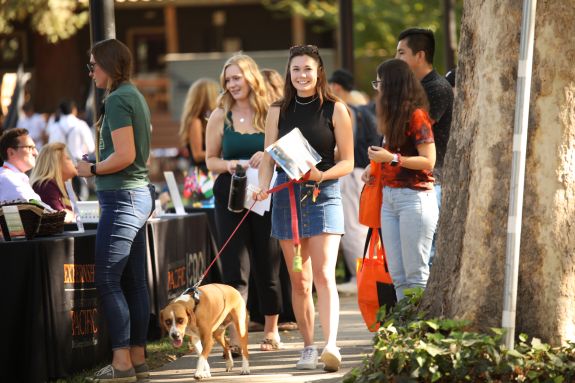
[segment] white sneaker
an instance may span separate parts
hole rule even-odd
[[[312,345],[305,347],[303,351],[301,352],[301,356],[299,360],[296,364],[296,369],[305,370],[312,370],[317,368],[318,358],[317,346]]]
[[[334,372],[338,371],[341,364],[341,355],[337,347],[332,346],[330,347],[325,347],[321,355],[321,360],[324,364],[324,370],[328,372]]]
[[[349,281],[345,283],[339,284],[336,286],[338,293],[342,294],[343,295],[356,295],[357,293],[357,279],[353,278]]]

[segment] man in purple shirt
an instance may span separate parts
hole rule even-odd
[[[0,202],[16,200],[26,200],[35,199],[40,201],[42,199],[34,191],[30,185],[28,176],[24,174],[35,166],[36,157],[38,153],[35,145],[27,130],[20,128],[6,130],[0,137],[0,157],[3,162],[0,172]]]

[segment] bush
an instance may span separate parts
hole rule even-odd
[[[575,343],[569,343],[565,346],[553,348],[534,337],[529,343],[526,334],[520,334],[515,350],[507,350],[502,341],[504,330],[492,327],[490,335],[467,331],[470,322],[462,320],[440,319],[425,319],[423,314],[418,308],[422,294],[422,289],[407,292],[407,297],[401,301],[388,314],[383,307],[378,314],[378,319],[382,324],[374,338],[374,353],[365,358],[361,367],[354,368],[344,377],[344,383],[397,382],[548,382],[559,383],[575,381]]]

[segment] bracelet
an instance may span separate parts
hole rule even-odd
[[[316,183],[318,186],[323,180],[324,172],[320,171],[320,178],[317,182],[316,180]]]

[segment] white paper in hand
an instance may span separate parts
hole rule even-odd
[[[310,170],[309,162],[315,165],[321,161],[321,157],[309,143],[296,126],[293,130],[269,146],[265,149],[275,161],[286,173],[292,179],[299,180],[306,173]]]
[[[259,185],[258,174],[258,169],[253,168],[249,167],[246,171],[247,181],[246,193],[245,197],[244,206],[247,210],[251,207],[254,202],[253,197],[253,192],[257,192],[261,191],[257,185]],[[252,211],[262,216],[266,213],[265,212],[270,210],[271,202],[271,195],[265,200],[256,202],[252,208]],[[270,185],[274,185],[277,173],[274,171]]]

